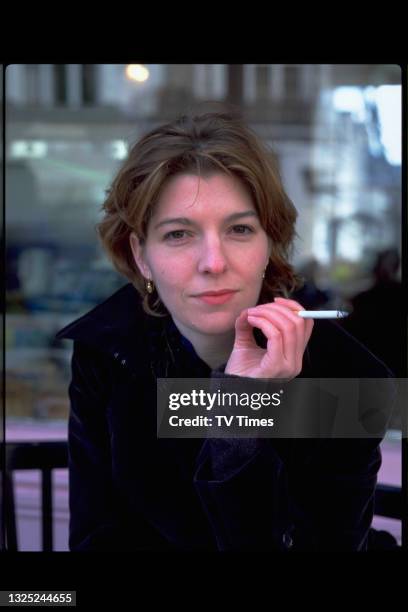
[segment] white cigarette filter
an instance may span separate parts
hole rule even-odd
[[[332,319],[345,318],[350,314],[346,311],[332,310],[320,310],[316,311],[310,310],[301,310],[296,313],[302,318],[309,319],[313,318],[314,319]]]

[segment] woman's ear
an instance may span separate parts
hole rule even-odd
[[[131,232],[129,237],[129,241],[133,256],[135,262],[138,267],[141,274],[146,278],[151,278],[150,270],[145,261],[144,256],[143,247],[141,244],[139,239],[135,233]]]

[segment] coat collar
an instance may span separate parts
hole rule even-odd
[[[130,282],[117,291],[103,302],[94,307],[94,308],[70,323],[58,332],[55,337],[58,339],[66,338],[85,342],[99,348],[104,348],[106,338],[116,335],[122,338],[137,330],[137,322],[140,318],[142,311],[141,303],[136,290]]]
[[[92,347],[103,351],[111,356],[123,366],[129,368],[135,376],[140,375],[142,365],[146,366],[146,362],[150,360],[150,367],[155,377],[177,377],[188,372],[193,376],[207,376],[211,369],[197,355],[192,345],[180,332],[169,315],[165,317],[155,317],[147,314],[143,309],[140,295],[132,284],[128,283],[104,301],[60,330],[55,337],[59,339],[70,339],[82,342]]]

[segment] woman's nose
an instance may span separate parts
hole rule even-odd
[[[200,272],[206,272],[219,273],[224,271],[227,264],[226,257],[221,240],[218,238],[210,238],[205,243],[199,257],[199,268]]]

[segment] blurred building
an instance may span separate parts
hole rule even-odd
[[[227,101],[235,104],[253,129],[276,151],[284,184],[299,213],[294,262],[299,267],[312,258],[318,262],[322,271],[319,282],[346,297],[364,288],[374,251],[399,243],[401,230],[401,166],[388,160],[383,141],[383,128],[374,94],[381,85],[400,85],[400,69],[391,65],[235,65],[215,64],[127,65],[21,64],[6,67],[6,184],[8,345],[10,363],[29,364],[21,360],[22,347],[34,344],[55,367],[66,361],[60,377],[66,375],[69,356],[68,344],[58,358],[52,338],[57,327],[102,300],[125,282],[111,267],[99,245],[94,228],[109,182],[126,156],[130,144],[153,126],[177,116],[203,100]],[[361,99],[359,110],[337,101],[345,86]],[[394,113],[394,130],[400,134],[400,118]],[[21,413],[42,413],[26,404]]]

